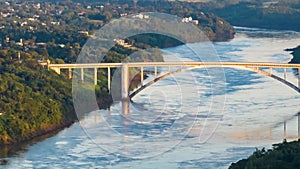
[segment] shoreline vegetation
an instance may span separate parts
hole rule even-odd
[[[299,158],[300,160],[300,140],[291,142],[287,142],[284,139],[283,143],[276,144],[272,144],[273,148],[266,151],[264,147],[262,150],[255,149],[257,150],[250,156],[246,159],[239,160],[239,161],[230,165],[229,169],[239,169],[252,168],[269,169],[267,168],[276,169],[290,169],[299,168],[300,163]]]
[[[71,1],[39,2],[0,2],[3,7],[1,10],[0,31],[1,38],[0,44],[0,148],[4,147],[8,145],[18,144],[52,132],[60,130],[73,124],[77,119],[74,109],[72,99],[72,85],[66,72],[63,72],[59,75],[40,66],[37,62],[43,62],[49,60],[53,63],[74,63],[83,46],[87,40],[94,32],[113,19],[118,18],[124,14],[130,14],[142,11],[151,11],[149,4],[144,4],[133,9],[132,4],[120,3],[122,4],[105,4],[97,2],[90,3],[83,1],[79,3]],[[131,54],[136,51],[142,49],[154,48],[154,52],[143,52],[141,58],[132,58],[136,61],[163,61],[161,52],[159,48],[175,46],[182,44],[174,39],[158,35],[149,34],[147,35],[138,35],[124,40],[123,44],[116,44],[107,54],[103,61],[106,62],[121,62]],[[194,9],[190,11],[179,10],[178,15],[184,17],[192,17],[199,20],[198,27],[203,30],[208,36],[212,40],[220,41],[232,39],[234,35],[234,29],[230,24],[213,14],[200,12]],[[108,92],[107,81],[107,71],[100,69],[98,73],[98,84],[95,88],[95,92],[99,108],[108,108],[112,102],[112,98]],[[158,11],[172,14],[172,7],[181,8],[170,2],[171,6],[159,7]],[[134,47],[130,48],[124,46],[124,42]],[[135,85],[138,85],[139,79],[135,77]],[[131,70],[137,74],[137,70]]]

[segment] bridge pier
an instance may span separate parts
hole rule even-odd
[[[143,85],[144,77],[144,70],[142,66],[141,69],[141,76],[140,74],[141,78],[140,76],[141,80],[139,81],[141,81],[141,85]]]
[[[298,140],[300,137],[300,111],[298,114]]]
[[[122,103],[122,111],[123,115],[127,115],[131,112],[129,112],[130,108],[129,110],[130,106],[130,102],[127,100],[123,100]]]
[[[97,68],[94,68],[94,85],[97,85]]]
[[[129,87],[130,81],[129,83],[130,78],[130,74],[128,64],[124,63],[122,65],[121,83],[121,94],[122,100],[128,100],[129,98]]]
[[[154,76],[157,77],[157,68],[158,67],[154,66]]]
[[[85,69],[81,68],[81,80],[83,83],[84,79],[84,70]]]
[[[300,88],[300,68],[298,68],[298,88]]]
[[[286,124],[286,121],[284,121],[284,139],[287,139]]]
[[[73,78],[72,77],[72,69],[70,67],[68,70],[69,79]]]
[[[284,80],[286,80],[287,76],[286,68],[284,68]]]
[[[109,66],[108,69],[108,88],[110,94],[111,82],[111,71]]]

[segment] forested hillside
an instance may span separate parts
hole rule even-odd
[[[0,53],[0,129],[0,145],[5,144],[9,144],[30,139],[37,136],[70,124],[77,119],[76,118],[72,102],[71,91],[71,83],[66,78],[46,69],[41,67],[34,59],[27,58],[20,61],[10,51],[2,50]]]

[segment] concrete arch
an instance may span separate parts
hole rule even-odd
[[[242,70],[246,70],[258,73],[259,74],[267,76],[279,81],[280,82],[284,84],[293,89],[299,93],[300,93],[300,88],[299,88],[290,82],[280,77],[268,72],[255,68],[244,66],[225,66],[227,67],[234,68]],[[158,81],[166,78],[174,74],[182,72],[189,70],[200,68],[206,68],[206,66],[194,66],[196,67],[191,67],[179,69],[175,71],[167,73],[163,75],[152,80],[146,84],[142,86],[129,95],[130,101],[135,96],[146,88],[150,86]],[[217,66],[207,66],[210,67],[219,67]],[[222,65],[219,66],[222,67]]]

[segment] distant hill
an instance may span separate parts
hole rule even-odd
[[[214,13],[219,16],[223,18],[233,25],[238,26],[253,27],[273,29],[284,30],[291,30],[300,31],[300,0],[282,1],[259,0],[249,1],[238,1],[228,0],[226,1],[213,1],[209,3],[202,4],[202,6],[205,11]]]
[[[218,16],[227,21],[232,25],[237,26],[252,27],[272,29],[283,30],[291,30],[300,31],[300,0],[181,0],[177,1],[169,0],[160,0],[160,2],[169,1],[179,4],[183,6],[187,9],[192,9],[200,11],[212,13]],[[148,1],[154,2],[158,0],[138,0],[137,3],[150,2]]]

